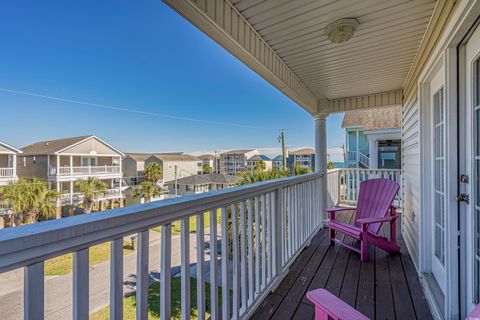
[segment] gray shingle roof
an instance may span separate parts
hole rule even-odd
[[[238,177],[232,175],[216,173],[209,173],[211,174],[194,175],[178,179],[177,180],[177,184],[184,185],[198,185],[214,183],[221,184],[228,184],[230,185],[238,183],[239,179]],[[169,181],[169,183],[174,183],[174,181]]]
[[[355,110],[346,112],[342,124],[342,128],[350,127],[355,126],[361,126],[364,131],[370,130],[401,129],[401,106],[389,106],[391,107],[386,107],[362,110]]]
[[[304,148],[293,151],[289,151],[289,154],[300,155],[304,155],[315,154],[315,150],[312,148]]]
[[[82,136],[53,140],[36,142],[21,149],[24,155],[49,155],[68,147],[74,144],[84,140],[91,137],[95,137],[92,135],[88,135],[86,136]]]
[[[254,155],[247,160],[252,161],[261,161],[259,160],[267,161],[271,161],[271,160],[268,156],[264,155]]]
[[[221,155],[230,154],[243,154],[256,150],[254,149],[241,149],[237,150],[232,150],[221,153]]]
[[[163,161],[199,161],[199,158],[195,157],[191,155],[185,154],[175,154],[169,153],[171,154],[155,154],[151,155]]]
[[[151,154],[145,153],[126,153],[125,156],[127,156],[137,161],[144,161],[151,156]]]
[[[198,159],[203,160],[214,160],[215,158],[215,156],[213,155],[208,154],[205,154],[197,156]]]

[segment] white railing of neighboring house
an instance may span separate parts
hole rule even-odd
[[[286,274],[290,265],[322,225],[322,217],[319,213],[322,185],[323,173],[314,173],[205,193],[106,211],[98,214],[77,216],[17,227],[0,231],[0,274],[21,267],[25,268],[24,287],[24,319],[43,319],[45,295],[44,284],[44,261],[73,251],[73,319],[87,319],[89,311],[89,247],[106,241],[110,242],[111,249],[110,270],[110,319],[122,319],[123,291],[123,237],[134,234],[138,237],[137,253],[136,319],[148,318],[149,252],[149,229],[161,225],[160,300],[160,319],[171,319],[171,273],[172,241],[180,241],[181,271],[181,310],[183,319],[189,318],[191,299],[196,299],[199,318],[206,319],[206,295],[211,296],[211,319],[244,319],[249,317],[273,288],[277,286]],[[197,294],[190,298],[190,251],[196,251]],[[196,245],[190,245],[189,220],[192,216],[196,218]],[[172,238],[171,224],[177,221],[181,223],[181,238]],[[210,293],[205,290],[205,263],[210,267]],[[221,250],[209,250],[210,260],[205,262],[205,249],[206,233],[210,248],[217,248],[220,243]],[[210,221],[216,221],[220,214],[220,225],[213,223],[205,229],[204,213],[208,213]],[[223,288],[220,300],[218,293],[219,287]]]
[[[361,152],[359,152],[359,157],[358,162],[363,165],[367,168],[369,167],[369,157],[363,153]]]
[[[121,189],[117,188],[118,189],[108,189],[104,194],[100,194],[95,197],[95,200],[104,200],[118,198],[122,197],[122,193]],[[72,199],[74,203],[82,201],[84,197],[82,193],[80,193],[76,192],[72,194],[68,193],[66,193],[61,195],[60,200],[63,203],[69,203]]]
[[[354,205],[357,203],[360,183],[365,180],[377,178],[385,178],[393,180],[400,184],[401,188],[395,200],[395,205],[400,208],[402,203],[401,201],[402,193],[402,184],[401,169],[373,169],[347,168],[345,169],[337,169],[329,170],[327,176],[329,206],[346,205]]]
[[[11,177],[15,176],[14,175],[14,168],[0,168],[0,178]]]
[[[53,166],[50,169],[50,175],[86,175],[109,174],[120,174],[120,166],[103,165],[105,166],[78,166],[72,167],[66,166],[58,168],[57,172],[57,167]]]
[[[357,161],[357,151],[347,151],[347,161]]]

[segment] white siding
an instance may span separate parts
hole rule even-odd
[[[414,263],[418,270],[419,258],[419,252],[420,204],[420,119],[418,103],[416,102],[412,105],[403,107],[402,112],[402,160],[403,198],[402,227],[402,234],[410,254]]]

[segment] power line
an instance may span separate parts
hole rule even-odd
[[[106,109],[139,114],[143,115],[159,117],[177,120],[194,122],[217,125],[229,126],[233,126],[254,129],[265,129],[272,130],[277,128],[270,127],[256,126],[236,123],[215,121],[193,118],[160,113],[139,110],[133,107],[128,106],[124,106],[104,104],[90,102],[66,98],[46,95],[38,93],[17,90],[13,89],[5,88],[0,87],[0,91],[15,94],[34,97],[56,101],[82,105]]]

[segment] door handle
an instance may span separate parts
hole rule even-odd
[[[466,202],[464,203],[469,204],[469,195],[467,194],[461,194],[456,196],[456,201],[460,203],[461,202]]]

